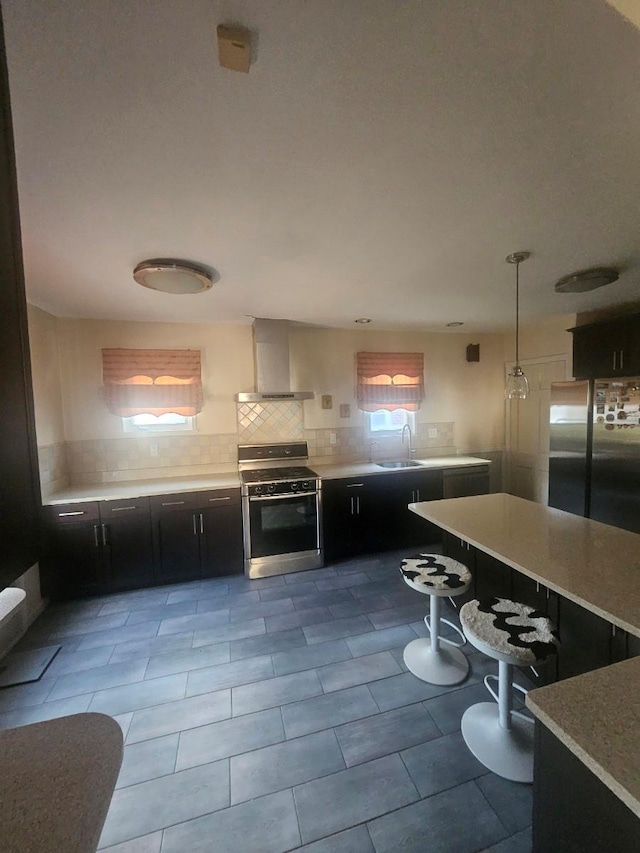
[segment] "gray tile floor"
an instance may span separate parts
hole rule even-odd
[[[126,742],[122,769],[101,840],[104,853],[227,853],[283,853],[294,850],[309,853],[474,853],[530,853],[531,788],[506,781],[486,771],[467,751],[460,734],[460,716],[466,707],[487,697],[480,680],[496,666],[467,646],[472,671],[466,683],[453,689],[430,686],[406,671],[401,650],[411,639],[426,634],[422,619],[428,600],[403,585],[397,567],[402,555],[391,553],[354,560],[316,571],[252,581],[235,577],[150,589],[54,606],[44,613],[18,645],[23,649],[58,643],[63,648],[39,682],[0,690],[0,727],[5,728],[88,710],[112,714],[122,727]]]

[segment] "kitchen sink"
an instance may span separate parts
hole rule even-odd
[[[405,461],[389,461],[374,463],[379,467],[390,469],[401,469],[413,467],[421,467],[421,463],[415,461],[411,461],[407,460]]]

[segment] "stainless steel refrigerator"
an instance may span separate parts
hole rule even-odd
[[[549,482],[549,505],[640,533],[640,377],[553,383],[551,387]]]

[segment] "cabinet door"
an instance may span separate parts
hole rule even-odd
[[[617,350],[620,348],[615,326],[607,323],[575,329],[573,335],[573,372],[576,379],[603,377],[616,375],[618,363]]]
[[[327,481],[322,485],[323,516],[323,534],[326,559],[329,561],[375,550],[379,547],[381,531],[377,523],[380,516],[381,495],[371,487],[366,478],[347,478]]]
[[[112,589],[130,589],[154,583],[152,538],[148,496],[129,500],[105,501],[100,503],[100,518],[102,525],[102,536],[106,563],[109,574],[109,582]]]
[[[441,542],[441,530],[408,509],[410,503],[438,499],[442,497],[442,472],[436,471],[425,472],[417,471],[408,471],[379,478],[384,488],[384,512],[382,522],[386,535],[386,546],[393,548],[409,548],[424,547]]]
[[[157,579],[163,582],[177,582],[201,577],[200,558],[200,538],[199,515],[194,509],[178,509],[159,513],[153,515],[155,562]]]
[[[108,579],[105,569],[100,526],[97,522],[72,522],[58,525],[51,530],[50,542],[51,546],[46,560],[47,576],[52,580],[46,591],[53,598],[71,598],[107,591]]]
[[[477,598],[481,599],[497,597],[512,598],[511,568],[481,550],[477,550],[475,562],[475,589]]]
[[[213,507],[202,509],[198,514],[198,523],[201,530],[201,557],[202,573],[204,577],[209,577],[239,573],[243,572],[243,553],[242,518],[240,505],[231,503],[214,508]]]
[[[612,659],[612,625],[605,620],[563,597],[560,596],[558,620],[561,644],[558,657],[558,677],[562,679],[578,675],[608,665]]]

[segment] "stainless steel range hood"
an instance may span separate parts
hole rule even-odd
[[[255,319],[253,324],[254,361],[256,392],[244,392],[237,394],[236,401],[243,402],[287,401],[314,399],[314,392],[306,391],[290,391],[289,339],[289,321],[284,320]]]

